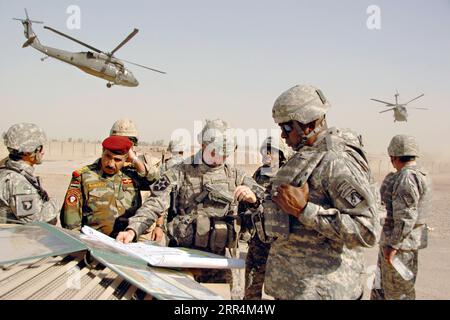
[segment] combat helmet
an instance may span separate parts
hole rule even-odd
[[[18,123],[20,124],[15,124],[9,128],[7,132],[3,134],[4,142],[10,153],[14,152],[17,153],[34,153],[38,148],[46,143],[47,139],[45,134],[43,130],[39,128],[36,124],[28,123]]]
[[[181,137],[177,137],[179,138],[172,139],[169,143],[167,150],[168,152],[175,153],[184,152],[186,147],[184,142],[182,138]]]
[[[418,157],[419,153],[419,147],[415,137],[407,135],[397,135],[392,138],[388,148],[388,152],[389,156],[398,157],[407,156],[411,156]]]
[[[288,147],[284,140],[285,139],[276,139],[271,136],[268,136],[263,142],[260,148],[260,154],[264,156],[266,153],[268,148],[275,149],[282,153],[285,159],[289,159],[292,154],[292,149]]]
[[[124,118],[125,119],[120,119],[115,122],[112,127],[110,131],[110,136],[121,136],[134,137],[138,140],[138,131],[136,125],[131,120]]]
[[[282,93],[275,101],[272,111],[272,116],[277,124],[288,122],[294,120],[299,122],[302,124],[307,124],[324,116],[331,106],[330,104],[320,89],[310,85],[297,85]]]
[[[198,136],[198,143],[213,146],[222,156],[229,156],[233,153],[237,146],[236,141],[234,130],[229,127],[228,123],[220,119],[213,120],[207,120],[202,130]]]

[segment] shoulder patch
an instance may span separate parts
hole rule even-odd
[[[167,188],[170,184],[170,182],[166,175],[164,175],[152,185],[152,190],[158,192],[166,190]]]
[[[71,206],[76,206],[80,200],[81,198],[81,191],[78,189],[69,189],[66,196],[65,203],[66,205]]]
[[[364,199],[364,198],[349,181],[345,180],[342,180],[337,186],[336,190],[341,197],[342,198],[346,200],[352,207],[355,207],[359,205]]]

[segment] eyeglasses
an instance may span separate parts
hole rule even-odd
[[[280,124],[280,127],[282,131],[286,134],[290,134],[293,130],[293,127],[292,123],[282,123],[284,124]]]

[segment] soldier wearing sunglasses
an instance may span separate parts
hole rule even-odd
[[[278,299],[361,299],[363,292],[361,277],[364,266],[362,248],[376,245],[380,228],[378,214],[377,190],[371,182],[370,168],[359,137],[351,131],[327,127],[325,116],[330,106],[322,91],[310,85],[298,85],[284,92],[275,102],[272,112],[274,120],[281,128],[281,136],[296,152],[279,170],[272,180],[263,203],[264,211],[264,225],[267,236],[276,238],[271,247],[266,267],[265,288],[266,293]]]

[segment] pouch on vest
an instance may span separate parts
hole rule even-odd
[[[191,215],[177,215],[168,225],[168,229],[170,237],[176,242],[178,246],[187,247],[192,247],[194,240],[194,230],[193,225],[195,218]]]
[[[199,215],[196,220],[196,227],[195,242],[195,246],[201,248],[206,248],[208,245],[209,238],[211,226],[210,219],[208,216],[204,215]]]
[[[215,252],[219,253],[223,251],[226,246],[227,242],[228,234],[228,229],[227,225],[225,221],[215,220],[213,220],[213,224],[214,224],[213,228],[211,232],[210,245],[210,249],[214,252]]]
[[[238,234],[240,230],[240,227],[236,221],[232,221],[227,223],[228,232],[227,239],[227,243],[226,247],[232,249],[237,248]]]

